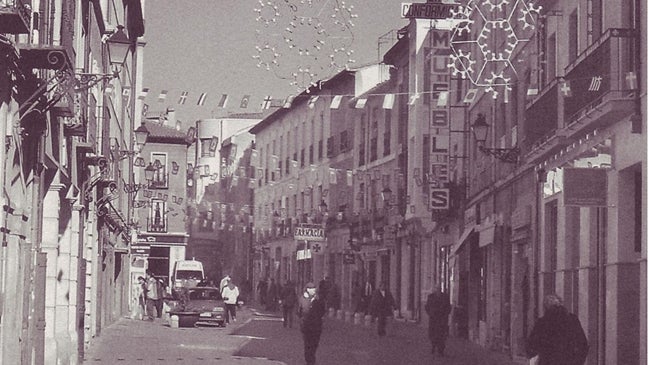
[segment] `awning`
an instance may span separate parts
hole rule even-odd
[[[482,228],[479,232],[479,247],[483,247],[488,245],[494,242],[495,232],[496,225],[492,224],[491,224],[486,227],[482,227]]]
[[[473,225],[465,228],[465,229],[457,242],[452,246],[450,255],[452,256],[457,254],[457,252],[462,246],[470,235],[472,233],[473,233],[476,227],[477,226]]]

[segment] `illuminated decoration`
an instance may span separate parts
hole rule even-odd
[[[507,94],[511,89],[511,83],[515,82],[517,77],[517,71],[512,62],[513,55],[516,49],[534,38],[536,19],[540,14],[541,6],[536,6],[523,0],[470,0],[467,4],[451,10],[452,18],[458,20],[451,34],[450,45],[452,52],[448,67],[452,69],[453,75],[469,79],[473,84],[482,87],[496,99],[502,91],[507,98]]]
[[[355,62],[352,58],[354,52],[351,47],[355,38],[352,30],[354,26],[353,19],[357,17],[353,12],[354,6],[340,0],[259,0],[254,10],[259,27],[256,31],[257,40],[256,53],[252,56],[257,62],[257,67],[273,72],[277,77],[286,80],[300,91],[316,85],[317,80],[322,80],[348,67]]]

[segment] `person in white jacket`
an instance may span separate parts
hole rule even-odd
[[[225,304],[226,310],[226,323],[229,323],[230,317],[234,323],[236,320],[236,312],[237,302],[239,294],[239,290],[237,286],[236,286],[231,279],[228,283],[228,285],[223,288],[221,294]]]

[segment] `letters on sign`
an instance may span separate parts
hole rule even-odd
[[[325,230],[321,227],[296,227],[294,234],[294,239],[300,241],[325,241]]]
[[[430,190],[430,206],[432,210],[445,210],[449,209],[449,188],[435,188],[431,187]]]

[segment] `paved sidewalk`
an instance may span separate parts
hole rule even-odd
[[[244,307],[238,310],[238,321],[229,325],[225,328],[204,327],[190,328],[172,328],[162,319],[157,319],[153,322],[121,318],[115,323],[102,329],[101,335],[91,340],[89,348],[84,357],[84,364],[154,364],[158,365],[171,363],[176,364],[230,364],[253,365],[284,365],[283,363],[259,357],[250,358],[232,355],[240,348],[251,340],[251,336],[231,335],[236,330],[252,317],[251,311]]]
[[[330,364],[345,365],[350,364],[371,365],[384,364],[399,365],[403,364],[488,365],[513,365],[517,363],[504,354],[490,351],[463,339],[450,337],[447,342],[446,357],[432,356],[426,328],[414,323],[399,321],[391,321],[388,328],[388,336],[382,337],[377,336],[375,324],[368,326],[356,324],[339,319],[327,317],[324,323],[324,328],[316,358],[318,364]],[[289,364],[303,364],[302,339],[297,324],[291,329],[283,328],[278,313],[259,312],[262,316],[254,317],[268,319],[263,321],[254,320],[234,332],[241,335],[254,335],[265,339],[262,341],[252,340],[235,353],[241,356],[262,356]]]

